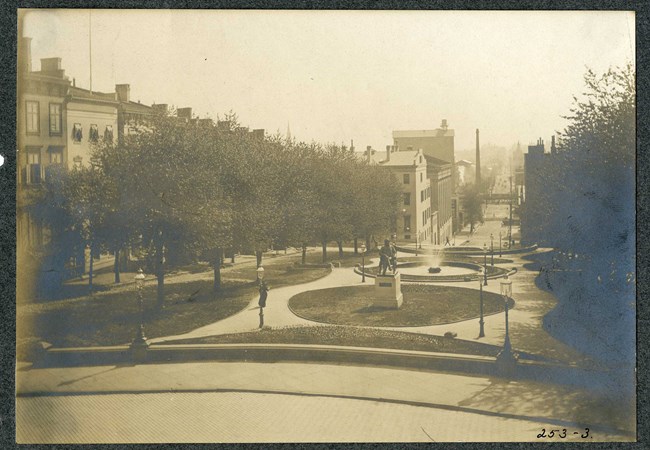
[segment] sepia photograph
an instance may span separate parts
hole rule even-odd
[[[59,9],[18,9],[16,72],[16,151],[6,149],[16,168],[16,297],[15,436],[17,444],[268,443],[637,442],[636,319],[636,13],[632,11],[474,11]]]

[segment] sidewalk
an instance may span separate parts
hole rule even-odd
[[[411,408],[406,415],[394,407],[400,404],[456,412],[449,420],[449,426],[457,422],[457,414],[472,414],[470,422],[500,424],[508,420],[524,421],[512,430],[500,428],[504,434],[500,439],[534,441],[541,428],[569,429],[584,432],[584,427],[590,427],[594,440],[633,440],[634,421],[628,406],[617,404],[616,400],[595,396],[590,392],[556,385],[395,369],[317,364],[271,363],[198,363],[42,369],[19,368],[17,408],[17,438],[45,432],[46,436],[55,435],[59,421],[70,415],[92,422],[92,415],[102,414],[101,409],[94,406],[66,411],[63,418],[52,418],[31,406],[35,402],[64,403],[78,399],[78,395],[109,397],[121,414],[109,416],[112,422],[130,422],[130,418],[141,405],[137,403],[130,409],[119,408],[125,393],[139,393],[139,399],[146,399],[145,395],[168,395],[169,402],[183,393],[201,393],[196,402],[209,393],[284,394],[270,399],[277,404],[273,409],[287,410],[302,400],[285,394],[315,395],[337,399],[342,407],[345,399],[368,400],[392,403],[391,419],[383,424],[389,430],[413,416]],[[174,423],[192,421],[191,417],[199,417],[217,412],[213,404],[208,410],[197,409],[196,403],[183,413],[174,408],[169,414],[175,414]],[[250,422],[238,442],[274,440],[274,436],[264,435]],[[95,433],[93,442],[102,442],[102,427],[93,427],[89,430],[75,429],[71,433]],[[460,433],[468,440],[481,439],[481,434],[471,427]],[[238,422],[229,411],[219,411],[220,421]],[[335,408],[326,421],[335,423],[345,409]],[[319,414],[315,403],[312,408],[301,412],[303,418]],[[155,418],[160,410],[152,410],[139,417]],[[281,440],[292,440],[290,427]],[[260,404],[257,413],[272,406]],[[62,414],[63,406],[52,408]],[[129,441],[131,437],[122,433],[122,439]],[[357,417],[355,421],[363,423],[364,417]],[[140,427],[146,427],[148,423],[140,422]]]
[[[556,300],[550,293],[538,289],[534,283],[537,272],[530,272],[522,266],[527,262],[519,255],[509,255],[506,259],[512,259],[512,263],[501,265],[510,268],[517,268],[517,272],[513,277],[512,294],[516,306],[509,313],[510,334],[513,347],[517,350],[538,354],[569,363],[581,362],[585,359],[577,352],[552,337],[542,329],[542,317],[555,306]],[[306,291],[344,286],[362,285],[360,276],[354,273],[353,268],[335,268],[328,276],[310,283],[270,290],[264,314],[265,326],[275,328],[290,326],[317,326],[322,324],[303,319],[294,315],[288,307],[288,302],[294,295]],[[252,297],[247,308],[235,315],[218,322],[196,329],[188,333],[151,339],[151,343],[254,331],[258,329],[259,319],[258,295]],[[477,340],[479,331],[478,318],[455,323],[418,327],[383,327],[392,330],[443,336],[448,331],[456,333],[458,339]],[[485,337],[479,341],[495,345],[503,345],[505,333],[505,322],[503,313],[484,316]],[[468,288],[476,291],[477,303],[478,308],[479,287],[476,281],[460,282],[436,283],[436,285]],[[500,294],[500,285],[498,280],[490,280],[487,286],[482,287],[487,292]],[[367,262],[367,266],[376,265],[378,260],[374,258]],[[365,285],[370,287],[375,280],[367,279]],[[274,281],[268,280],[271,287]]]

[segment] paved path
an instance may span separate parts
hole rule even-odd
[[[626,408],[615,400],[567,387],[498,379],[385,368],[293,363],[201,363],[38,369],[20,367],[17,388],[17,440],[24,443],[53,442],[85,443],[94,442],[250,442],[297,441],[489,441],[510,440],[535,441],[541,429],[567,429],[571,439],[581,440],[573,431],[584,432],[584,427],[590,427],[590,441],[633,439],[634,421]]]
[[[532,272],[522,267],[528,262],[520,255],[503,255],[507,259],[512,259],[512,263],[501,264],[502,267],[517,269],[517,273],[510,278],[513,282],[512,295],[516,303],[515,308],[510,311],[510,329],[512,346],[517,350],[535,353],[568,362],[579,362],[585,360],[582,355],[552,337],[542,329],[542,317],[555,306],[556,300],[551,294],[536,287],[534,282],[538,272]],[[354,273],[353,268],[335,268],[328,276],[309,283],[270,290],[264,314],[266,326],[274,328],[290,326],[313,326],[322,324],[303,319],[293,314],[288,307],[288,302],[294,295],[305,291],[343,286],[362,285],[360,276]],[[257,305],[258,297],[254,296],[246,309],[228,318],[181,335],[168,336],[151,339],[153,343],[259,330],[259,309]],[[478,318],[450,324],[419,327],[383,327],[386,329],[434,335],[443,335],[448,331],[457,333],[457,339],[478,340],[479,327]],[[503,345],[505,333],[505,321],[504,314],[495,314],[484,317],[485,338],[480,338],[480,342],[496,345]],[[501,222],[487,222],[482,231],[474,234],[472,239],[482,240],[487,235],[489,244],[489,234],[496,232],[497,237]],[[478,281],[462,282],[435,283],[439,285],[476,289],[477,311],[479,302]],[[482,288],[487,292],[500,293],[499,280],[488,280],[488,285]],[[373,285],[374,279],[368,278],[365,284],[369,289]],[[378,264],[375,259],[366,263],[370,266]],[[397,256],[414,256],[401,253]],[[474,245],[470,239],[469,245]]]

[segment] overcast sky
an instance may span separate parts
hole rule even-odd
[[[434,129],[445,119],[456,132],[456,149],[466,149],[474,146],[474,129],[481,129],[481,143],[508,146],[520,140],[523,145],[562,129],[574,94],[581,93],[586,66],[599,72],[634,61],[634,13],[622,12],[514,12],[224,11],[169,11],[39,10],[26,13],[23,36],[31,37],[33,69],[40,70],[40,58],[61,56],[63,68],[79,87],[89,88],[89,15],[92,25],[92,89],[112,93],[115,84],[130,83],[132,99],[148,104],[165,103],[179,107],[191,107],[197,116],[214,118],[233,109],[244,126],[285,134],[289,123],[294,138],[307,141],[349,143],[352,138],[358,150],[369,144],[380,150],[392,142],[391,133],[393,129]]]

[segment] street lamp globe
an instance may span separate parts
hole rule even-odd
[[[142,268],[140,268],[134,278],[136,283],[136,287],[137,289],[141,289],[143,287],[145,278]]]

